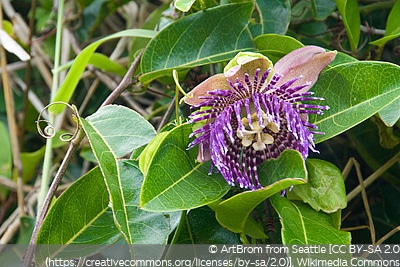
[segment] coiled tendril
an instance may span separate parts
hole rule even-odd
[[[73,121],[76,122],[76,126],[75,131],[74,133],[64,133],[59,136],[60,140],[64,142],[68,142],[74,139],[77,135],[79,131],[79,126],[78,119],[79,115],[77,110],[75,106],[64,102],[53,102],[48,105],[42,109],[43,110],[39,113],[38,118],[36,121],[37,130],[39,134],[43,137],[47,139],[54,138],[56,134],[57,131],[56,131],[55,127],[51,121],[44,119],[42,119],[43,115],[44,112],[50,107],[54,105],[64,105],[68,107],[72,112]],[[42,129],[40,124],[42,123],[46,123],[47,125]]]

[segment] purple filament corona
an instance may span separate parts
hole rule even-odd
[[[206,121],[205,125],[193,132],[190,136],[197,136],[193,142],[189,144],[189,148],[199,145],[205,152],[209,153],[213,164],[227,181],[231,185],[238,185],[243,188],[257,189],[262,187],[258,179],[257,166],[268,159],[277,158],[286,149],[293,149],[299,151],[303,158],[307,158],[309,149],[314,151],[313,134],[323,134],[316,131],[318,127],[308,122],[308,114],[320,114],[329,107],[325,106],[301,103],[305,101],[324,99],[318,97],[314,97],[312,92],[301,90],[309,85],[309,82],[299,86],[292,86],[300,77],[291,80],[279,86],[276,85],[282,76],[275,74],[269,79],[270,69],[261,74],[258,68],[252,80],[246,73],[243,81],[236,79],[235,83],[228,81],[231,90],[215,90],[207,92],[208,95],[200,97],[202,102],[191,107],[201,109],[191,114],[190,118],[192,122]]]

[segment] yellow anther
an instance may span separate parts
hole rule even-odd
[[[262,132],[261,134],[262,136],[262,140],[264,144],[273,144],[274,140],[273,136],[267,133]]]
[[[250,146],[252,144],[253,140],[253,135],[245,135],[242,140],[242,145],[246,147]]]
[[[262,150],[266,149],[266,145],[262,142],[254,142],[252,146],[254,150],[258,151],[262,151]]]
[[[270,130],[275,133],[278,133],[279,131],[279,127],[276,123],[272,122],[268,122],[270,123],[267,123],[266,127]]]

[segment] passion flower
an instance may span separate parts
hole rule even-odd
[[[203,122],[203,125],[190,135],[196,137],[189,147],[199,146],[198,161],[203,162],[211,159],[213,164],[223,176],[229,184],[251,189],[261,188],[256,168],[267,159],[276,158],[286,149],[298,150],[304,158],[307,158],[309,149],[314,150],[313,134],[321,134],[313,124],[308,122],[308,114],[322,114],[323,110],[327,110],[328,106],[310,104],[306,101],[324,100],[308,91],[316,81],[320,72],[334,59],[336,52],[327,52],[323,49],[315,46],[308,46],[296,50],[283,57],[274,66],[270,60],[261,54],[248,52],[239,54],[226,65],[224,73],[212,76],[192,90],[184,100],[195,110],[190,116],[191,123]]]

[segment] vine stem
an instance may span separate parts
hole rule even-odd
[[[59,83],[59,71],[58,71],[60,64],[61,46],[61,42],[63,22],[64,0],[59,0],[57,8],[58,8],[57,23],[57,27],[55,47],[55,55],[53,71],[53,79],[51,91],[51,98],[52,100],[57,91]],[[44,158],[43,165],[41,187],[38,196],[38,217],[43,205],[47,194],[48,196],[49,189],[48,185],[50,180],[50,174],[53,156],[52,152],[53,138],[46,139],[46,145]],[[55,114],[49,113],[49,122],[54,125],[55,118]]]
[[[25,253],[24,258],[24,267],[33,266],[33,255],[35,251],[35,246],[37,237],[41,226],[44,220],[50,205],[52,199],[56,192],[58,186],[65,172],[72,157],[73,153],[75,149],[83,138],[84,136],[80,129],[77,136],[71,141],[65,156],[48,191],[46,198],[44,200],[43,205],[38,215],[36,222],[30,241],[29,245]]]
[[[55,194],[59,184],[64,174],[73,155],[74,150],[80,143],[84,136],[83,132],[80,129],[75,137],[70,143],[69,147],[52,183],[44,200],[43,205],[38,215],[36,222],[30,241],[29,245],[24,255],[23,264],[24,267],[28,267],[33,266],[33,256],[35,252],[35,246],[37,237],[41,226],[46,216],[52,199]],[[132,80],[132,76],[139,64],[142,54],[143,53],[139,53],[118,86],[103,103],[101,106],[102,107],[112,103],[124,90],[127,86],[131,84]]]

